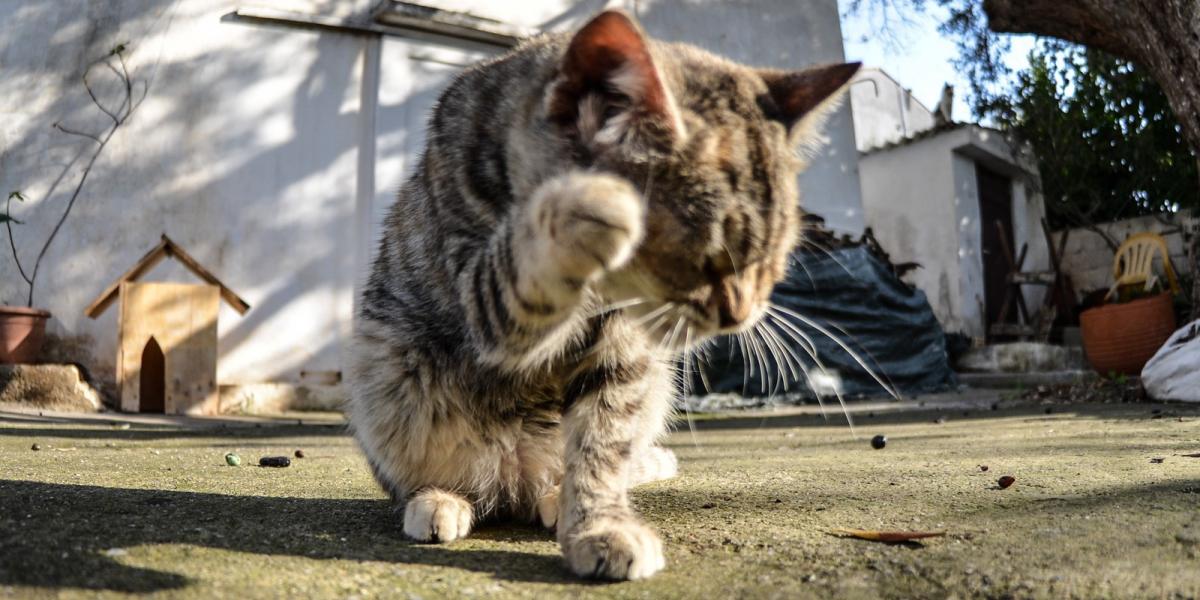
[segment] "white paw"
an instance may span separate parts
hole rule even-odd
[[[534,214],[540,230],[550,243],[564,275],[584,281],[591,279],[603,271],[619,269],[630,259],[642,237],[645,208],[635,188],[626,180],[610,175],[576,172],[547,181],[538,189],[533,201]]]
[[[632,517],[615,519],[602,519],[581,523],[568,535],[560,535],[560,542],[567,562],[572,571],[581,576],[622,580],[633,580],[647,578],[665,567],[661,541],[655,532]]]
[[[537,505],[537,511],[538,517],[543,526],[548,529],[554,529],[557,523],[559,510],[558,505],[559,495],[557,489],[538,500]]]
[[[653,446],[635,458],[630,473],[630,484],[634,485],[671,478],[678,474],[678,461],[673,451],[659,446]]]
[[[427,542],[447,542],[466,537],[472,524],[472,507],[466,500],[457,495],[439,490],[425,490],[415,495],[408,503],[405,510],[403,530],[406,535],[418,541]]]

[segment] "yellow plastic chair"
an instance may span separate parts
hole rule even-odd
[[[1169,250],[1164,238],[1156,233],[1144,232],[1129,236],[1119,247],[1114,257],[1113,268],[1114,283],[1106,296],[1106,300],[1114,296],[1122,286],[1143,285],[1146,291],[1150,291],[1158,281],[1158,276],[1154,273],[1153,265],[1156,255],[1161,255],[1163,267],[1172,294],[1178,295],[1181,291],[1170,259]]]

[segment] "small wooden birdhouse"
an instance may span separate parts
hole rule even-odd
[[[248,311],[249,305],[164,234],[160,243],[99,295],[83,312],[94,320],[115,300],[120,299],[116,372],[121,411],[200,415],[217,414],[219,405],[216,377],[217,347],[217,323],[220,299],[224,298],[240,315]],[[141,283],[135,282],[165,257],[176,258],[205,284]]]

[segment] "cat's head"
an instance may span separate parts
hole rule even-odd
[[[609,300],[648,299],[630,310],[646,316],[645,327],[660,332],[688,324],[694,339],[747,329],[765,313],[772,287],[786,274],[788,258],[800,239],[800,210],[796,181],[804,162],[803,151],[815,149],[823,141],[818,130],[860,65],[840,64],[791,72],[744,67],[689,46],[649,41],[634,21],[622,12],[608,11],[596,17],[575,34],[564,52],[558,75],[545,96],[546,116],[571,140],[580,166],[622,174],[639,187],[648,202],[645,238],[628,266],[604,279],[601,290]]]

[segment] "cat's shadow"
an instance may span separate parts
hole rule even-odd
[[[129,566],[121,556],[143,546],[179,544],[261,554],[452,567],[485,573],[506,581],[562,583],[579,582],[565,568],[557,551],[542,553],[483,548],[469,540],[445,545],[417,544],[406,539],[400,530],[399,517],[389,501],[369,499],[350,500],[240,496],[174,491],[129,489],[0,480],[0,540],[0,586],[33,586],[141,593],[186,588],[194,582],[180,573]],[[484,524],[476,536],[483,541],[522,543],[539,542],[551,547],[553,535],[539,528]]]

